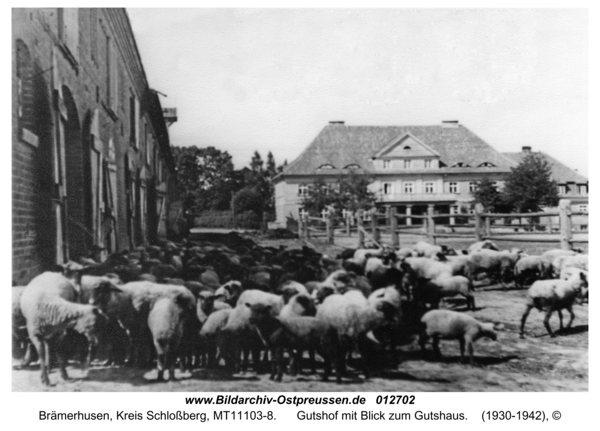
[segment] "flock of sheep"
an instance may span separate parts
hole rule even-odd
[[[458,339],[462,360],[466,348],[473,363],[473,343],[483,336],[494,340],[501,325],[481,322],[465,313],[438,308],[444,298],[460,295],[466,299],[467,309],[475,310],[474,281],[487,280],[521,288],[529,285],[528,302],[521,321],[521,337],[529,311],[534,307],[546,313],[544,323],[549,335],[555,336],[548,322],[552,313],[557,310],[562,330],[562,309],[571,312],[569,327],[575,316],[571,305],[587,297],[587,256],[575,251],[551,250],[540,256],[527,256],[518,250],[502,251],[491,241],[478,242],[462,252],[420,241],[412,249],[347,249],[334,259],[307,247],[296,249],[262,247],[241,237],[229,237],[227,245],[189,242],[180,245],[172,242],[111,255],[101,264],[85,257],[78,263],[70,262],[56,272],[46,272],[34,278],[27,286],[13,286],[13,356],[22,358],[23,367],[39,357],[42,383],[49,386],[49,365],[58,363],[62,379],[67,379],[66,362],[78,356],[86,368],[92,359],[104,359],[110,364],[158,368],[158,379],[163,381],[165,370],[172,380],[177,365],[183,369],[225,367],[233,373],[248,369],[250,353],[255,371],[271,364],[271,379],[280,380],[287,369],[293,376],[302,370],[304,352],[308,352],[310,370],[316,374],[316,353],[322,358],[324,381],[334,372],[338,383],[348,374],[347,367],[357,361],[366,379],[384,368],[386,352],[396,358],[398,345],[412,341],[418,335],[422,350],[431,337],[434,350],[440,357],[439,339]]]

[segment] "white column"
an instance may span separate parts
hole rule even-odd
[[[412,205],[406,205],[406,215],[408,216],[412,215]],[[412,224],[412,220],[411,218],[407,218],[406,220],[406,224],[407,226],[411,226]]]

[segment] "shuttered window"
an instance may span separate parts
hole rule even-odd
[[[35,122],[34,101],[35,97],[33,81],[33,64],[29,49],[21,39],[16,41],[16,51],[17,97],[17,113],[18,131],[19,139],[37,147],[38,143],[38,139],[34,132],[35,130]]]

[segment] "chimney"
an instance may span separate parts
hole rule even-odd
[[[329,121],[329,124],[334,125],[344,125],[345,122],[343,121]]]
[[[445,120],[443,121],[442,122],[442,127],[445,128],[457,128],[460,126],[458,120]]]
[[[522,148],[522,152],[527,154],[531,153],[531,146],[523,146]]]

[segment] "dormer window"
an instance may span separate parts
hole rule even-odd
[[[345,165],[344,169],[360,169],[360,166],[357,164],[350,164],[346,166]]]
[[[411,168],[412,164],[411,162],[413,161],[409,160],[404,160],[404,168],[406,169]]]
[[[478,167],[495,167],[495,165],[489,162],[486,162],[479,164]]]
[[[391,160],[383,160],[383,169],[389,169],[391,166]]]
[[[469,165],[463,162],[459,162],[451,166],[454,167],[458,167],[456,168],[465,167],[470,167]]]
[[[405,150],[411,150],[411,147],[408,145],[407,145],[402,148]]]
[[[324,164],[318,167],[320,168],[317,169],[335,169],[335,167],[333,165],[329,164]]]

